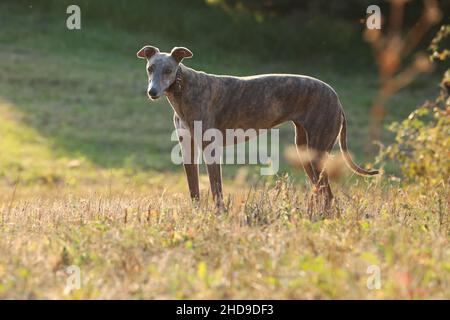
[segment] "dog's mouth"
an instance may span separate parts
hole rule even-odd
[[[162,96],[160,95],[149,95],[148,93],[148,98],[152,101],[157,100]]]

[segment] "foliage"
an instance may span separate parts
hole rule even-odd
[[[427,186],[448,185],[450,181],[450,100],[449,96],[450,80],[450,70],[447,70],[440,84],[441,89],[439,95],[435,101],[428,101],[411,113],[408,118],[399,123],[395,122],[390,126],[390,130],[396,133],[395,143],[382,151],[381,157],[386,157],[394,160],[398,162],[403,173],[408,178],[424,184]],[[444,49],[438,52],[438,43],[450,34],[450,26],[443,26],[432,43],[431,50],[433,51],[431,57],[435,59],[444,60],[448,57],[448,50]]]
[[[368,51],[361,40],[360,33],[361,25],[358,21],[350,23],[337,13],[332,20],[318,11],[310,14],[301,11],[287,16],[266,17],[264,21],[255,19],[253,12],[243,11],[226,12],[215,6],[207,5],[204,0],[173,0],[169,1],[147,0],[115,0],[113,4],[109,1],[77,0],[77,5],[81,7],[83,32],[89,32],[99,25],[109,28],[106,33],[113,33],[117,29],[134,33],[145,33],[147,42],[155,44],[166,50],[171,49],[160,46],[161,41],[169,42],[171,46],[182,45],[193,49],[196,57],[200,55],[207,56],[213,51],[222,50],[230,57],[236,53],[247,54],[264,63],[270,59],[286,59],[298,61],[299,56],[307,56],[322,61],[325,54],[327,59],[348,60],[353,65],[368,56]],[[24,6],[28,12],[39,13],[52,19],[57,18],[60,26],[68,5],[73,4],[72,0],[44,0],[36,1],[30,10],[28,0],[5,0],[14,3],[15,7]],[[358,59],[347,58],[349,45]],[[361,3],[357,8],[364,17],[366,7]],[[332,50],[336,54],[329,54]]]
[[[365,8],[371,5],[378,5],[383,13],[389,12],[389,1],[354,0],[340,1],[318,0],[272,0],[268,1],[254,0],[205,0],[207,4],[221,6],[224,10],[237,12],[242,11],[250,11],[255,13],[255,15],[261,14],[268,15],[288,15],[299,12],[303,12],[309,15],[317,13],[335,17],[344,17],[347,19],[357,19],[365,17]],[[414,17],[421,13],[424,4],[419,0],[415,0],[408,3],[408,10],[405,14],[405,18],[408,23],[413,23]],[[442,2],[441,6],[443,10],[448,10],[449,4]]]

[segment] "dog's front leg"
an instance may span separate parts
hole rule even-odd
[[[209,175],[210,186],[214,201],[216,206],[216,211],[221,212],[225,208],[223,200],[222,187],[221,167],[222,147],[221,140],[216,135],[212,143],[207,142],[209,139],[203,142],[203,154],[207,167],[208,177]]]
[[[210,184],[212,194],[216,205],[216,209],[220,211],[221,211],[225,208],[223,200],[222,187],[221,168],[221,164],[219,163],[213,163],[211,164],[207,164],[207,168]]]
[[[198,169],[198,151],[199,149],[194,140],[192,136],[187,128],[175,114],[174,119],[175,127],[177,131],[179,141],[181,148],[183,160],[183,163],[186,175],[191,199],[196,202],[200,199]]]
[[[190,192],[190,196],[192,200],[197,202],[199,200],[200,196],[199,187],[198,168],[198,164],[194,163],[184,163],[184,167],[188,183],[189,190]]]

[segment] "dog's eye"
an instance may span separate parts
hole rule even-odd
[[[172,73],[172,70],[170,69],[165,69],[164,72],[167,76],[168,75]]]
[[[152,66],[151,65],[148,69],[148,72],[151,73],[154,71],[154,67]]]

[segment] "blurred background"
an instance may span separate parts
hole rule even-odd
[[[183,172],[182,167],[173,165],[169,156],[175,142],[170,141],[173,112],[165,98],[150,104],[146,97],[146,74],[143,61],[136,59],[136,51],[148,43],[168,52],[175,46],[187,46],[195,55],[184,63],[195,69],[218,74],[246,75],[275,72],[304,74],[319,78],[334,87],[339,94],[348,118],[349,147],[358,161],[373,161],[374,152],[367,152],[371,112],[380,84],[378,65],[371,44],[364,35],[367,6],[379,4],[384,18],[392,8],[386,1],[353,0],[349,1],[236,0],[110,1],[3,0],[0,4],[0,177],[2,185],[15,183],[56,185],[100,182],[113,176],[144,183]],[[384,126],[395,120],[401,120],[426,99],[438,95],[442,65],[419,77],[390,97],[381,124],[380,143],[390,143],[394,137]],[[404,11],[403,29],[414,28],[423,11],[424,1],[409,1]],[[67,6],[76,3],[81,9],[81,30],[66,29]],[[436,23],[423,35],[415,50],[425,50],[441,24]],[[293,143],[294,134],[290,124],[285,124],[281,132],[282,147]],[[236,177],[239,166],[225,166],[224,173],[227,178]],[[447,19],[450,3],[442,1],[439,5],[442,16]],[[283,161],[281,173],[292,170]],[[387,164],[386,170],[395,172],[395,166]],[[250,173],[260,171],[249,167]]]

